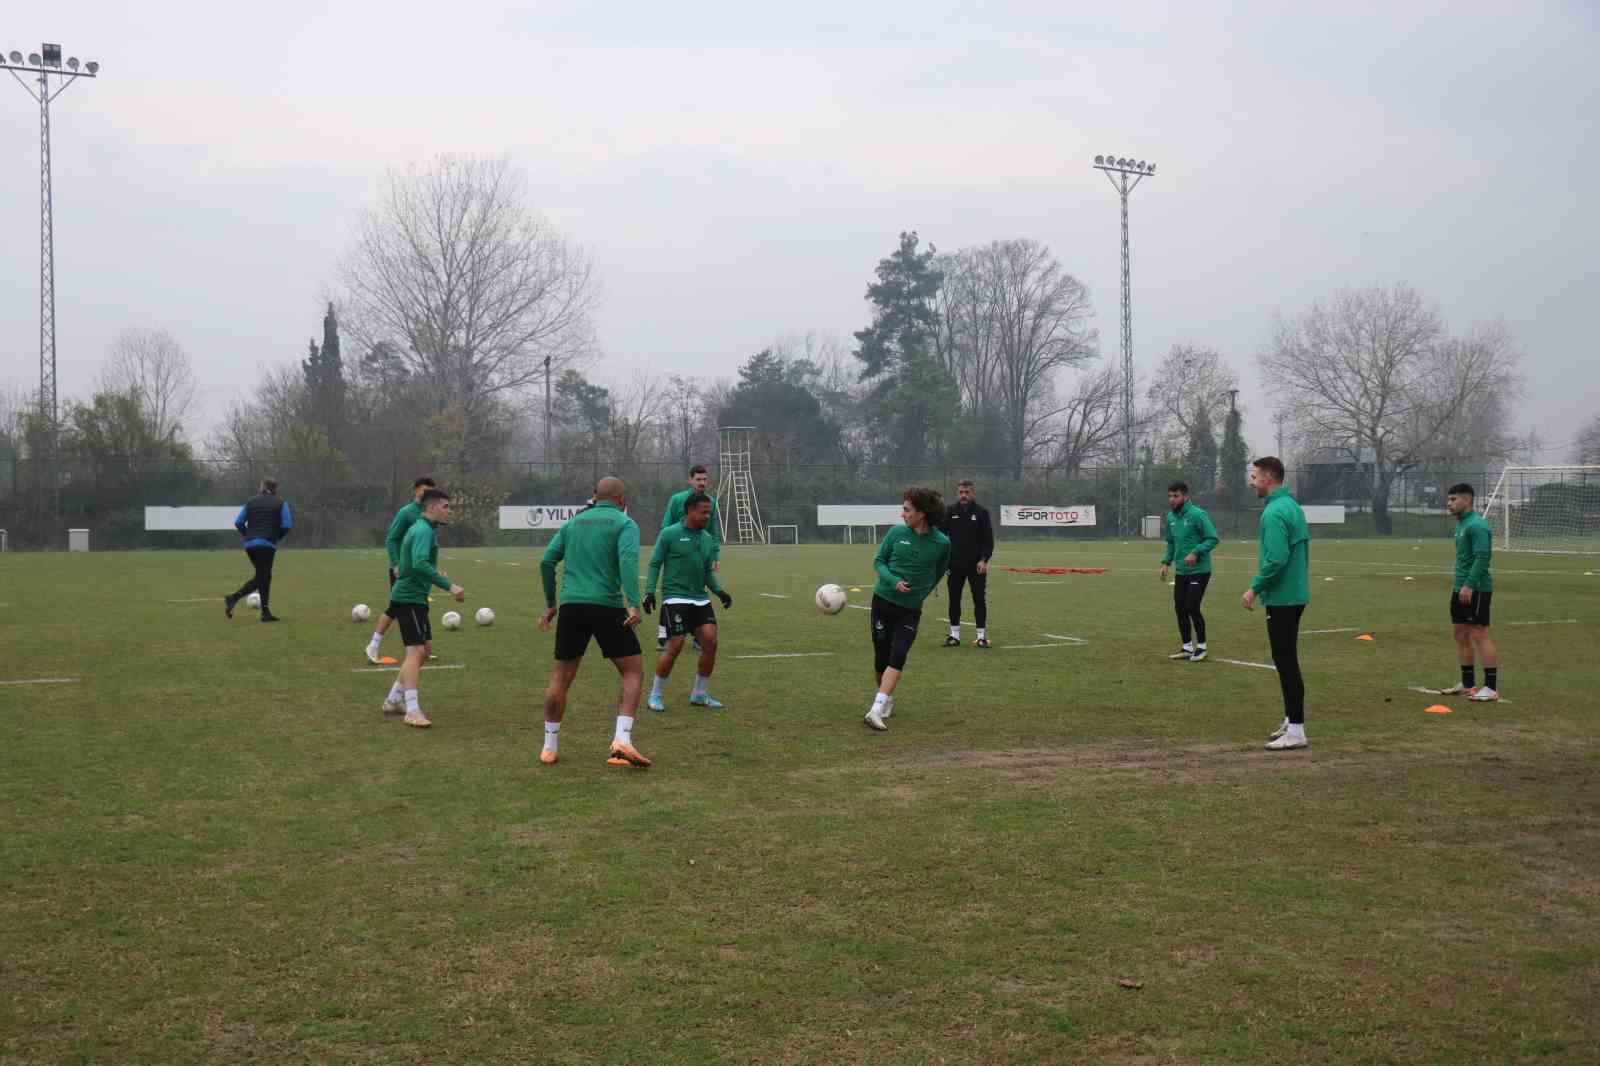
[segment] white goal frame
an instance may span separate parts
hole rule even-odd
[[[798,546],[799,543],[798,528],[797,524],[769,524],[765,527],[766,533],[766,542],[770,547],[773,543],[771,536],[773,531],[779,529],[790,529],[794,537],[793,545]]]
[[[1545,535],[1528,530],[1525,509],[1530,502],[1532,490],[1547,485],[1567,485],[1600,490],[1600,465],[1526,465],[1505,467],[1481,510],[1494,533],[1495,549],[1550,554],[1600,554],[1600,509],[1591,515],[1580,510],[1577,515],[1578,526],[1567,532],[1557,530]]]

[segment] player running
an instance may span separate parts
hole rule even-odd
[[[224,596],[226,616],[231,620],[235,606],[252,592],[258,592],[260,599],[260,621],[264,623],[280,621],[270,610],[272,574],[277,546],[290,532],[293,524],[289,504],[279,497],[277,480],[269,477],[260,482],[258,494],[243,504],[233,523],[243,539],[243,546],[254,570],[254,575],[236,591]]]
[[[1487,522],[1475,508],[1475,491],[1469,483],[1458,483],[1447,491],[1447,510],[1459,520],[1455,535],[1455,563],[1450,601],[1450,611],[1461,674],[1460,683],[1443,690],[1443,694],[1464,695],[1475,702],[1499,701],[1497,649],[1489,631],[1490,624],[1492,532]],[[1475,686],[1475,658],[1484,664],[1484,686]]]
[[[386,714],[404,710],[404,724],[418,728],[428,728],[432,724],[420,708],[418,696],[420,670],[431,642],[428,595],[433,586],[446,589],[457,602],[464,602],[465,590],[437,568],[438,548],[435,529],[448,523],[450,516],[449,494],[437,488],[423,490],[418,502],[422,516],[411,524],[400,545],[398,576],[390,592],[390,602],[384,613],[399,623],[406,656],[382,708]]]
[[[921,615],[921,605],[949,569],[951,548],[949,539],[932,524],[946,512],[942,494],[930,488],[914,487],[905,491],[902,506],[903,525],[897,525],[883,537],[873,563],[878,576],[871,605],[871,627],[878,689],[864,722],[874,730],[887,730],[886,719],[893,714],[893,694],[903,674],[908,653],[916,637]]]
[[[435,483],[431,477],[424,476],[416,479],[413,484],[413,499],[396,512],[387,533],[385,545],[388,558],[388,583],[392,590],[398,576],[401,546],[408,530],[422,515],[420,500],[427,489],[436,488]],[[375,665],[380,662],[379,651],[382,639],[394,621],[390,614],[386,611],[381,614],[365,652],[367,660]]]
[[[702,465],[696,464],[690,468],[687,489],[682,490],[669,497],[661,524],[663,529],[683,521],[687,500],[695,494],[707,495],[711,502],[711,512],[708,526],[712,547],[711,561],[713,570],[720,570],[721,525],[719,509],[715,498],[707,493],[709,478],[706,468]],[[665,648],[668,638],[667,614],[664,605],[658,621],[658,648]]]
[[[721,586],[713,567],[714,553],[712,537],[707,528],[712,512],[712,500],[702,492],[688,497],[681,522],[666,526],[660,533],[649,561],[643,605],[644,614],[654,613],[656,589],[664,570],[662,608],[668,623],[669,640],[658,660],[647,704],[652,711],[665,712],[663,690],[688,633],[695,635],[700,651],[696,676],[688,703],[719,710],[724,704],[709,694],[708,685],[715,666],[717,647],[717,623],[706,588],[716,595],[725,609],[731,609],[733,599]]]
[[[1206,626],[1200,607],[1211,576],[1211,553],[1219,541],[1217,532],[1207,512],[1191,501],[1187,484],[1179,481],[1171,484],[1168,490],[1169,513],[1164,523],[1165,552],[1161,562],[1160,579],[1166,581],[1171,566],[1176,563],[1176,570],[1173,600],[1181,642],[1181,649],[1168,657],[1175,660],[1202,661],[1207,657]]]
[[[544,553],[539,567],[547,606],[537,624],[544,631],[556,620],[555,657],[544,699],[545,738],[539,761],[547,765],[557,763],[559,733],[571,687],[591,638],[598,643],[604,657],[612,660],[621,681],[615,730],[607,763],[648,768],[652,762],[632,746],[631,731],[642,685],[642,654],[635,629],[641,620],[638,575],[639,529],[625,512],[626,486],[620,478],[606,476],[596,485],[594,506],[575,515],[562,526]],[[559,609],[557,605],[556,568],[565,562]]]

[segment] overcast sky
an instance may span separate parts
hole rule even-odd
[[[1216,346],[1246,378],[1247,436],[1259,451],[1271,443],[1270,402],[1253,366],[1275,312],[1292,313],[1343,286],[1409,281],[1459,330],[1503,319],[1524,350],[1527,393],[1517,421],[1558,446],[1544,461],[1565,461],[1578,424],[1599,407],[1600,231],[1593,194],[1600,172],[1600,3],[1576,2],[1090,4],[871,0],[496,3],[468,0],[424,7],[354,0],[238,6],[199,2],[63,3],[13,6],[0,21],[0,48],[34,52],[45,39],[102,64],[100,79],[75,85],[53,107],[60,390],[63,398],[85,398],[114,337],[127,326],[168,327],[197,366],[206,425],[320,332],[321,296],[359,210],[380,195],[385,172],[440,152],[506,154],[527,167],[533,207],[595,254],[604,283],[602,382],[645,369],[730,378],[743,360],[781,334],[815,331],[847,339],[868,320],[865,286],[904,228],[947,250],[1014,236],[1040,239],[1092,292],[1104,353],[1119,350],[1117,197],[1090,160],[1104,151],[1159,163],[1132,201],[1135,355],[1146,370],[1175,342]],[[7,163],[0,176],[0,385],[37,386],[38,110],[8,77],[0,112]]]

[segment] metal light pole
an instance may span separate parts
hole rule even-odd
[[[1122,400],[1122,447],[1123,475],[1120,481],[1119,502],[1119,522],[1123,532],[1132,532],[1130,475],[1135,466],[1134,367],[1133,363],[1128,196],[1143,178],[1155,174],[1155,164],[1107,155],[1096,155],[1093,166],[1103,171],[1119,194],[1121,210],[1121,328],[1123,381]]]
[[[41,223],[40,254],[40,414],[45,426],[45,449],[44,464],[51,492],[53,511],[59,511],[59,413],[56,362],[55,298],[50,111],[50,103],[80,77],[96,78],[100,64],[93,61],[81,64],[77,57],[69,57],[63,62],[61,45],[42,44],[40,53],[31,53],[24,59],[22,53],[14,50],[0,57],[0,69],[6,69],[40,106]],[[18,71],[36,75],[37,89],[29,85]],[[50,80],[53,75],[58,81],[53,88]]]
[[[546,470],[548,475],[551,461],[551,357],[547,355],[543,360],[545,376],[545,404],[544,447]]]

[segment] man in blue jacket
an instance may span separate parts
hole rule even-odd
[[[235,592],[224,596],[226,616],[231,619],[235,605],[252,592],[259,592],[261,605],[260,618],[261,622],[274,622],[279,620],[269,609],[272,575],[276,546],[292,529],[292,518],[289,505],[277,495],[278,484],[274,478],[263,478],[258,494],[241,506],[234,524],[243,539],[243,546],[254,569],[254,576]]]

